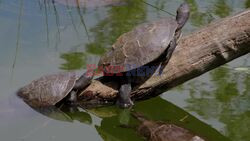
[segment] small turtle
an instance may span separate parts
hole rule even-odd
[[[102,57],[99,62],[99,67],[101,66],[106,74],[117,74],[123,73],[124,77],[120,77],[121,79],[121,85],[119,91],[117,102],[116,102],[119,106],[124,108],[132,106],[134,104],[130,98],[131,86],[131,76],[125,74],[131,71],[137,69],[150,63],[159,58],[164,58],[160,60],[162,61],[160,72],[161,73],[163,69],[166,65],[170,58],[175,48],[177,43],[176,43],[180,36],[182,27],[184,26],[187,21],[189,17],[189,8],[188,4],[184,1],[179,7],[177,11],[176,19],[170,18],[165,18],[155,21],[148,23],[143,24],[136,27],[131,31],[121,35],[113,45],[111,50]]]
[[[169,124],[164,122],[158,121],[147,120],[142,114],[136,113],[132,113],[133,116],[141,122],[137,129],[138,133],[150,141],[205,141],[204,139],[199,136],[196,135],[188,130],[173,124]]]
[[[85,74],[79,77],[78,76],[75,72],[61,72],[56,74],[46,75],[38,79],[33,81],[29,84],[26,86],[20,89],[19,90],[17,94],[20,97],[27,103],[31,106],[34,107],[45,107],[54,106],[65,98],[66,98],[69,103],[73,104],[77,99],[77,95],[79,90],[81,90],[90,84],[91,80],[93,77],[93,75],[88,75],[88,73],[83,73]]]

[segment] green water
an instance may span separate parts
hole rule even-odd
[[[60,71],[77,70],[83,72],[87,64],[96,64],[103,53],[110,48],[118,36],[141,23],[158,19],[170,15],[164,12],[144,3],[140,0],[131,0],[122,5],[86,8],[69,6],[58,3],[53,4],[51,0],[0,0],[0,107],[0,141],[45,141],[92,140],[96,141],[101,140],[112,141],[120,140],[125,141],[130,139],[137,140],[143,140],[133,128],[122,128],[118,125],[125,124],[133,125],[137,123],[133,118],[128,116],[128,111],[119,109],[114,106],[86,111],[81,108],[74,112],[52,112],[47,116],[32,109],[15,96],[15,92],[21,87],[40,76]],[[175,88],[155,98],[141,102],[136,102],[135,111],[140,112],[150,119],[174,123],[186,128],[199,135],[211,141],[250,141],[250,56],[246,55]],[[250,0],[187,0],[191,7],[191,17],[183,31],[184,35],[193,32],[213,21],[236,13],[250,7]],[[175,15],[175,10],[182,1],[178,0],[147,0],[147,2]]]

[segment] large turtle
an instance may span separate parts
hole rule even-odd
[[[123,77],[121,77],[121,85],[118,96],[117,103],[120,107],[128,107],[133,105],[131,98],[130,100],[131,84],[131,76],[127,75],[127,72],[134,70],[138,68],[146,65],[155,60],[159,58],[164,58],[160,60],[162,61],[160,72],[161,73],[163,69],[166,65],[170,58],[176,46],[178,38],[180,37],[182,27],[184,26],[187,21],[189,17],[189,5],[185,2],[180,5],[177,11],[176,19],[169,18],[165,18],[155,21],[148,23],[143,24],[136,27],[131,31],[121,35],[113,45],[111,50],[102,57],[99,62],[99,66],[103,66],[105,74],[110,74],[123,73]]]

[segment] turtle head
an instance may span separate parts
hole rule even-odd
[[[184,26],[187,21],[189,17],[190,11],[189,5],[185,2],[181,4],[177,11],[176,20],[178,24],[178,26],[177,30],[179,30]]]

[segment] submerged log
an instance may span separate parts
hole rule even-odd
[[[250,10],[246,10],[233,16],[228,17],[212,23],[191,34],[181,38],[173,55],[169,62],[163,71],[163,74],[160,76],[154,75],[147,80],[142,84],[134,86],[132,93],[131,92],[132,99],[137,100],[153,97],[158,95],[165,91],[166,91],[189,80],[207,72],[234,59],[244,55],[250,52]],[[84,106],[86,104],[101,103],[111,101],[115,101],[116,97],[118,93],[118,89],[117,82],[113,81],[102,81],[98,80],[93,80],[89,87],[80,94],[81,102]]]

